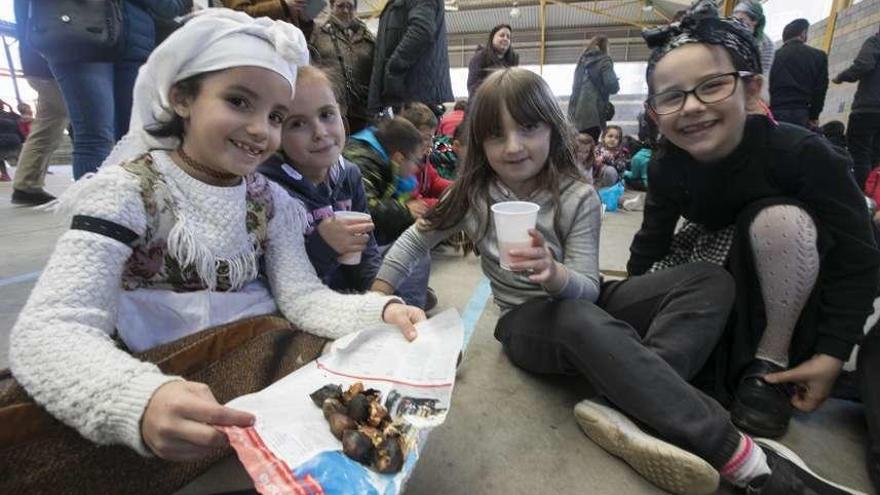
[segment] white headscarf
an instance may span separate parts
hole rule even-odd
[[[289,82],[293,91],[297,67],[308,64],[308,47],[303,33],[292,24],[263,17],[255,19],[241,12],[223,8],[213,8],[199,11],[188,16],[189,20],[155,48],[144,65],[140,67],[133,92],[133,105],[128,133],[117,144],[101,166],[120,164],[153,149],[175,149],[179,144],[178,138],[156,138],[144,130],[158,124],[171,122],[175,115],[169,97],[171,87],[176,83],[197,74],[243,66],[261,67],[276,72]]]

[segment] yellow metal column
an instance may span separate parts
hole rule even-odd
[[[721,7],[721,12],[723,16],[728,16],[732,15],[736,2],[736,0],[723,0],[722,9]]]
[[[540,0],[540,8],[539,12],[540,26],[540,45],[539,60],[540,66],[539,71],[542,76],[545,62],[545,55],[546,47],[545,49],[546,33],[546,0]]]
[[[827,55],[830,51],[836,26],[836,21],[839,13],[851,6],[853,0],[833,0],[830,13],[827,21],[824,35],[821,49],[826,52]]]

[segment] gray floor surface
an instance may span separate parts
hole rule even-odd
[[[480,315],[456,383],[451,410],[446,422],[432,433],[407,489],[407,494],[523,494],[542,493],[623,495],[662,493],[619,460],[606,453],[580,433],[572,414],[574,404],[593,393],[584,380],[539,377],[520,371],[509,362],[492,335],[499,313],[490,300]],[[0,261],[0,369],[8,366],[8,339],[10,330],[57,238],[65,227],[61,219],[43,211],[12,206],[8,199],[12,191],[10,183],[0,183]],[[863,462],[865,429],[860,405],[832,399],[814,414],[796,416],[782,442],[797,451],[817,473],[867,493],[872,493]],[[435,255],[431,284],[440,296],[440,310],[453,306],[463,311],[482,276],[477,258],[451,255]],[[629,243],[642,218],[639,212],[607,213],[602,230],[600,267],[609,274],[624,270]],[[251,486],[238,462],[230,457],[182,490],[179,495],[221,493]],[[58,194],[70,183],[69,167],[52,167],[55,174],[48,177],[48,190]],[[738,493],[728,487],[722,487],[718,494]]]

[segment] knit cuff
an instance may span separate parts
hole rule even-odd
[[[147,457],[153,456],[152,452],[143,441],[141,430],[141,421],[149,401],[156,390],[165,383],[183,379],[180,377],[170,376],[159,373],[144,373],[133,378],[116,396],[111,412],[107,420],[108,427],[113,437],[111,441],[115,443],[121,443],[132,448],[141,455]]]

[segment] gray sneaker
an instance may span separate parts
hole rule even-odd
[[[655,485],[671,493],[685,495],[711,494],[718,490],[720,475],[708,462],[701,458],[669,443],[643,432],[639,427],[623,414],[612,408],[590,400],[584,400],[576,405],[574,411],[578,424],[590,439],[611,454],[622,459],[641,475]]]

